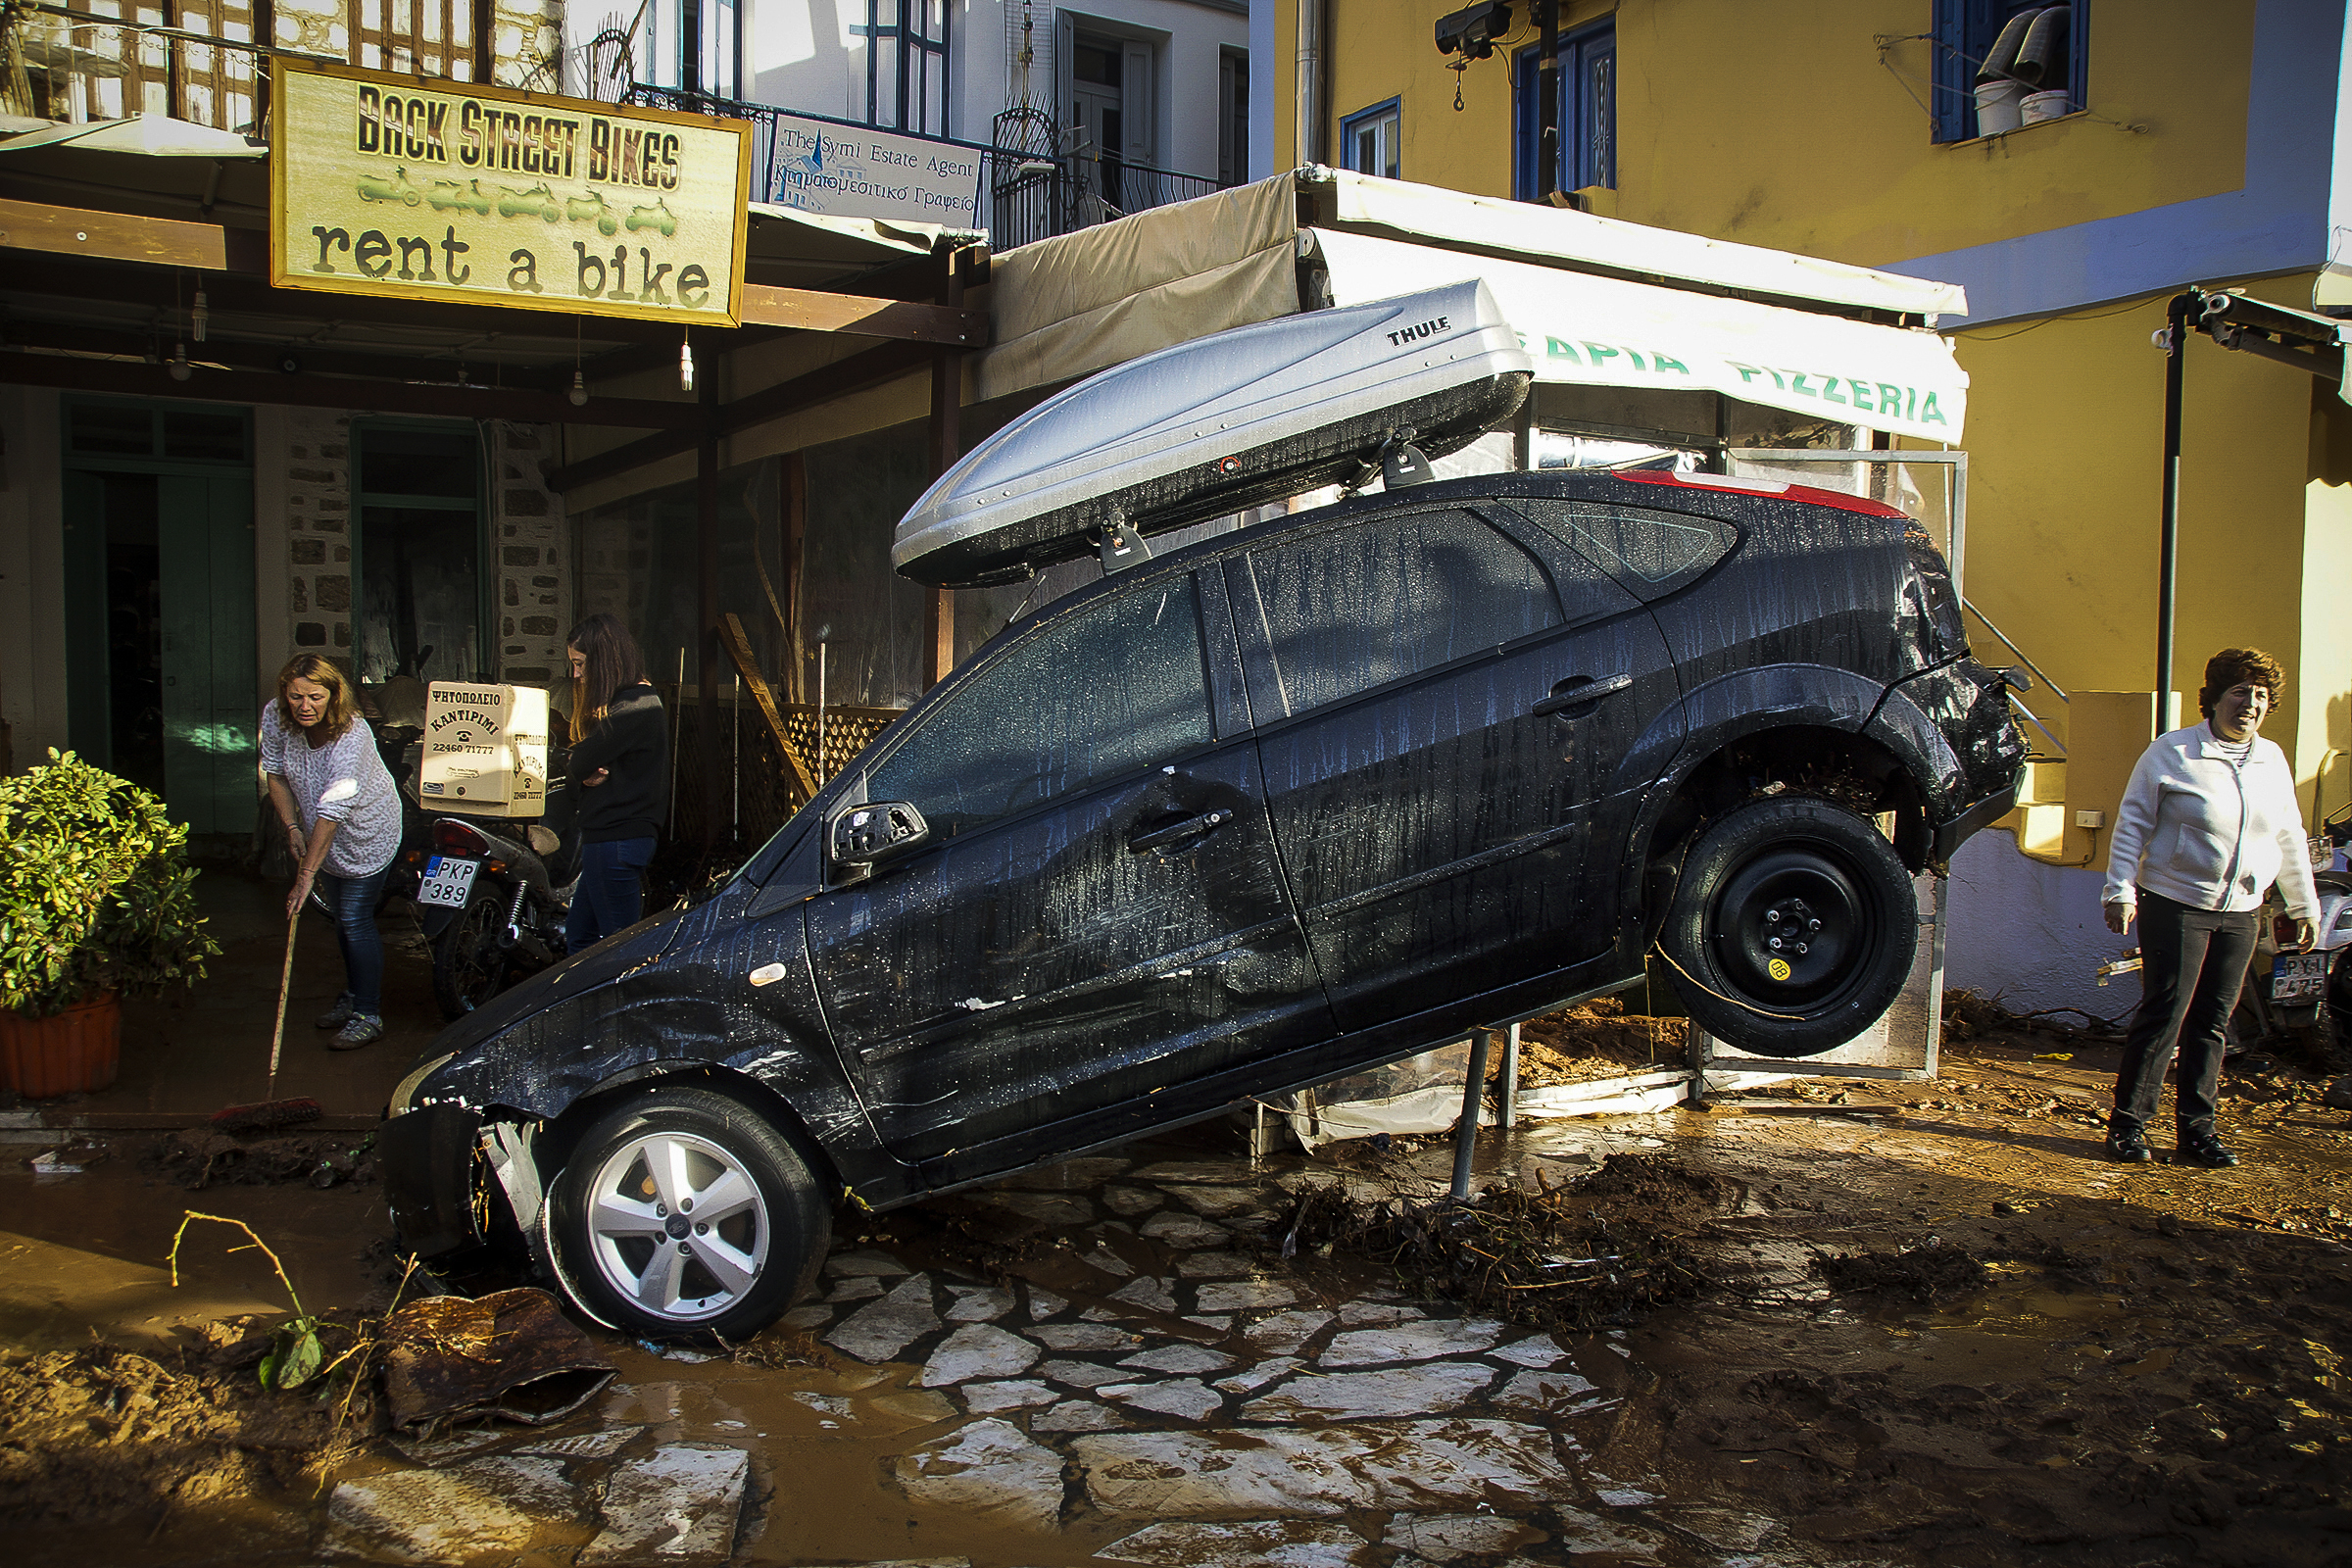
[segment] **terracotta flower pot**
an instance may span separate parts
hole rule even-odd
[[[71,1093],[95,1091],[111,1085],[118,1072],[122,1014],[119,997],[109,992],[46,1018],[27,1018],[10,1009],[0,1009],[0,1085],[33,1099],[51,1098]]]

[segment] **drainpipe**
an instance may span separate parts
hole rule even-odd
[[[1320,162],[1322,136],[1320,53],[1323,30],[1322,0],[1298,0],[1297,96],[1295,164],[1305,165]]]
[[[1542,170],[1537,200],[1548,204],[1561,185],[1559,110],[1561,101],[1558,55],[1558,0],[1537,0],[1537,13],[1541,29],[1539,56],[1539,160]]]
[[[2167,357],[2156,666],[2156,732],[2163,732],[2173,681],[2180,477],[2182,415],[2183,356],[2190,315],[2201,308],[2200,294],[2190,290],[2175,297],[2168,306]]]

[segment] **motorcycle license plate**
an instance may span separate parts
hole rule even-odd
[[[2282,954],[2277,958],[2271,980],[2271,1001],[2284,1003],[2318,1002],[2324,997],[2327,983],[2328,954],[2315,952],[2304,954]]]
[[[469,858],[435,856],[428,859],[424,876],[416,899],[417,905],[464,908],[480,862]]]

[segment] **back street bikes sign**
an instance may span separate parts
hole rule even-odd
[[[740,324],[751,146],[749,123],[465,83],[427,83],[419,79],[286,59],[279,66],[272,170],[271,267],[275,286],[409,299],[443,300],[712,325]]]

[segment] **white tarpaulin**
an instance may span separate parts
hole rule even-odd
[[[1946,340],[1930,331],[1886,326],[1690,291],[1324,229],[1311,229],[1330,277],[1335,304],[1350,305],[1471,278],[1486,280],[1537,365],[1537,379],[1556,383],[1716,391],[1729,397],[1836,421],[1956,445],[1961,441],[1969,380]]]
[[[1937,315],[1966,315],[1965,290],[1952,284],[1572,211],[1335,170],[1317,170],[1308,185],[1329,180],[1331,223],[1352,232],[1513,255],[1533,261],[1552,260],[1587,270],[1598,268],[1777,297],[1926,317],[1930,325]]]

